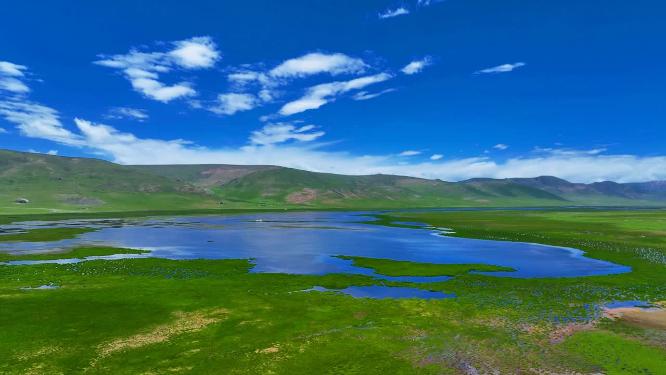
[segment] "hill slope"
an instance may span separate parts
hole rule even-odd
[[[554,177],[499,179],[474,179],[455,183],[401,176],[385,175],[351,176],[313,172],[273,166],[193,165],[124,166],[96,159],[64,157],[0,150],[0,212],[36,212],[54,210],[76,211],[153,210],[212,208],[324,208],[467,207],[594,205],[666,205],[666,182],[622,184],[607,182],[588,184],[573,183]],[[30,202],[26,204],[16,203],[17,198],[27,198]]]
[[[71,158],[39,154],[0,150],[0,205],[0,209],[17,209],[15,202],[18,198],[26,198],[31,203],[23,205],[25,209],[52,209],[71,210],[92,209],[119,210],[134,209],[140,207],[164,207],[192,208],[207,207],[216,203],[213,197],[206,196],[202,190],[192,185],[101,160],[85,158]]]

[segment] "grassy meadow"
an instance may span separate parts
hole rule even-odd
[[[170,260],[153,258],[91,261],[63,265],[0,266],[0,374],[165,374],[249,374],[264,373],[287,374],[493,374],[664,374],[666,370],[666,330],[626,321],[602,318],[596,305],[616,300],[666,301],[666,210],[609,211],[551,211],[395,212],[375,217],[377,225],[398,225],[411,221],[454,230],[456,236],[498,240],[531,242],[580,248],[592,257],[630,266],[633,272],[618,275],[571,278],[517,279],[476,274],[470,271],[505,271],[492,265],[438,265],[355,257],[349,258],[357,265],[388,276],[454,276],[450,280],[429,284],[379,281],[367,276],[341,274],[317,276],[253,273],[251,260]],[[332,292],[307,292],[315,285],[337,290],[352,285],[374,285],[379,284],[409,286],[456,294],[455,298],[440,300],[358,299]],[[5,255],[1,260],[72,258],[133,252],[129,249],[86,247],[51,255]],[[41,241],[72,237],[75,233],[42,233],[31,231],[21,234],[21,241]],[[28,216],[3,221],[28,220]]]

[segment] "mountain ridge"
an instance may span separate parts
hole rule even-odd
[[[235,165],[213,164],[175,165],[122,165],[94,158],[66,157],[4,150],[0,150],[0,203],[0,211],[49,210],[94,210],[229,208],[360,208],[550,206],[577,205],[621,205],[666,206],[666,181],[654,181],[635,183],[598,182],[587,184],[570,182],[554,176],[540,176],[532,178],[477,178],[456,182],[385,174],[363,175],[345,175],[315,172],[269,165]],[[26,198],[30,203],[15,203],[20,198]]]

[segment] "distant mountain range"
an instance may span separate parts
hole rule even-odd
[[[313,172],[273,166],[205,165],[175,165],[127,166],[96,159],[62,157],[49,155],[0,150],[0,212],[59,210],[91,210],[95,211],[218,208],[294,208],[301,207],[326,208],[470,207],[600,205],[666,206],[666,181],[635,183],[598,182],[589,184],[573,183],[552,176],[500,179],[479,178],[458,182],[449,182],[391,175],[352,176]]]

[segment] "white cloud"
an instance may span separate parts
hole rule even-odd
[[[404,74],[408,75],[412,75],[420,72],[426,67],[432,64],[432,60],[430,57],[426,57],[420,60],[415,60],[404,66],[401,70]]]
[[[351,57],[341,53],[326,54],[316,52],[304,55],[297,58],[293,58],[285,61],[269,71],[268,73],[271,77],[282,78],[288,78],[303,77],[316,74],[327,73],[332,75],[345,74],[354,74],[363,73],[367,67],[363,60]]]
[[[336,96],[354,90],[358,90],[370,85],[388,80],[393,77],[387,73],[379,73],[379,74],[357,78],[347,81],[339,81],[321,84],[309,88],[304,96],[294,101],[287,103],[280,109],[279,114],[286,116],[291,115],[313,109],[316,109],[334,100]]]
[[[6,100],[0,102],[0,115],[7,121],[16,124],[20,132],[24,135],[28,137],[45,139],[68,145],[81,145],[82,140],[75,134],[64,128],[59,119],[59,115],[57,111],[49,107],[36,103],[25,100]]]
[[[11,77],[4,77],[0,76],[0,90],[10,91],[9,92],[22,94],[30,91],[29,87],[19,80],[15,78]]]
[[[250,143],[253,145],[272,145],[286,142],[290,140],[295,140],[303,142],[307,142],[315,140],[326,134],[322,131],[313,131],[316,127],[313,125],[308,125],[297,127],[295,125],[288,123],[277,123],[275,124],[268,124],[261,129],[252,132],[250,139]]]
[[[283,95],[281,88],[295,79],[321,74],[327,74],[333,76],[344,74],[361,74],[369,67],[362,59],[352,57],[342,53],[330,53],[312,52],[304,55],[286,60],[269,70],[254,70],[251,66],[247,65],[228,74],[227,78],[235,91],[246,91],[250,89],[256,90],[253,95],[256,99],[253,104],[253,108],[274,100]]]
[[[58,155],[58,150],[50,150],[46,152],[46,154],[51,155]]]
[[[509,148],[509,146],[505,144],[500,143],[495,145],[494,144],[493,148],[499,150],[505,150]]]
[[[430,160],[437,161],[435,160],[439,160],[443,158],[443,155],[441,154],[434,154],[430,156]]]
[[[211,68],[219,60],[220,56],[216,45],[210,37],[196,37],[186,40],[173,42],[176,48],[168,53],[178,64],[187,69],[206,68]]]
[[[208,109],[215,113],[223,115],[232,115],[241,111],[249,111],[259,104],[257,98],[250,94],[234,93],[229,93],[227,94],[222,94],[218,95],[218,100],[216,104]]]
[[[72,137],[77,140],[73,145],[87,148],[100,155],[106,155],[116,162],[127,164],[248,164],[277,165],[314,171],[358,175],[384,173],[454,181],[477,177],[505,178],[512,177],[533,177],[543,175],[552,175],[576,182],[590,182],[607,180],[630,182],[666,179],[666,156],[641,157],[633,155],[612,155],[587,153],[571,154],[554,153],[511,159],[500,163],[485,157],[477,157],[442,161],[438,157],[436,163],[430,162],[407,163],[391,155],[358,156],[345,152],[324,151],[319,147],[305,147],[299,144],[278,144],[290,140],[313,140],[320,137],[311,126],[287,128],[279,130],[259,130],[251,135],[250,145],[237,148],[209,149],[181,139],[165,140],[139,138],[129,133],[123,133],[107,125],[93,123],[80,119],[75,119],[80,134],[54,134],[51,139],[60,143],[72,145]],[[310,136],[298,138],[301,133],[311,134]],[[50,139],[41,134],[41,138]]]
[[[104,117],[108,119],[133,119],[142,122],[149,118],[149,116],[146,110],[142,109],[126,107],[116,107],[110,109]]]
[[[400,153],[399,156],[413,156],[420,155],[421,153],[421,151],[411,150],[407,150]]]
[[[28,70],[26,66],[16,64],[6,61],[0,61],[0,75],[11,76],[16,77],[20,77],[24,76],[23,70]]]
[[[385,19],[394,17],[402,15],[406,15],[410,13],[408,9],[404,7],[399,7],[395,9],[388,9],[385,11],[378,14],[379,19]]]
[[[596,148],[592,149],[584,150],[565,148],[547,148],[535,147],[533,152],[538,153],[547,154],[561,156],[569,156],[567,157],[577,156],[598,155],[603,153],[608,150],[605,148]]]
[[[432,5],[432,4],[442,2],[446,0],[417,0],[417,6],[422,7],[426,7]]]
[[[526,63],[522,62],[516,62],[518,63],[509,64],[505,64],[493,67],[480,70],[475,72],[475,74],[482,74],[501,73],[510,72],[518,68],[522,67],[526,65]]]
[[[5,134],[9,132],[5,129],[4,128],[0,128],[0,134]]]
[[[397,90],[393,88],[389,88],[381,91],[372,93],[365,91],[361,91],[355,94],[352,98],[355,100],[360,101],[372,99],[385,94],[388,93],[396,91]]]
[[[27,70],[26,66],[16,64],[6,61],[0,61],[0,91],[6,91],[15,94],[26,94],[31,90],[20,78],[24,77],[24,71]]]
[[[173,42],[174,49],[164,52],[142,52],[132,48],[129,53],[109,56],[102,55],[100,60],[93,62],[99,65],[122,70],[125,76],[130,82],[134,90],[151,99],[167,103],[172,100],[196,95],[196,91],[192,88],[193,83],[185,81],[170,85],[166,85],[159,80],[159,75],[170,72],[176,69],[200,69],[212,67],[219,58],[219,53],[214,42],[208,37],[195,37],[190,39]]]

